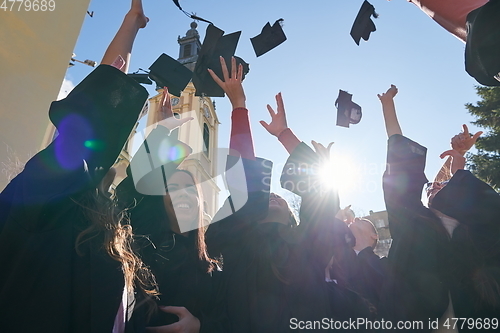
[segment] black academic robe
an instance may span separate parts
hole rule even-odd
[[[298,321],[314,321],[332,317],[329,300],[328,287],[324,280],[324,270],[336,248],[348,248],[345,232],[347,228],[342,222],[334,223],[334,217],[339,208],[338,197],[334,194],[321,193],[312,167],[317,162],[315,153],[303,143],[294,150],[286,164],[281,180],[283,186],[301,195],[300,224],[294,228],[278,223],[257,223],[267,215],[269,204],[269,191],[271,162],[260,159],[253,161],[243,159],[249,200],[238,211],[233,204],[234,191],[219,212],[227,216],[213,224],[207,230],[207,243],[211,254],[221,253],[223,257],[223,278],[225,289],[225,299],[231,332],[271,332],[275,333],[292,331],[294,327],[294,318]],[[230,208],[234,214],[226,214]]]
[[[387,264],[388,259],[385,257],[381,258],[375,254],[372,247],[367,247],[357,254],[352,263],[354,266],[350,282],[353,290],[368,301],[373,308],[374,314],[378,313],[378,309],[383,285],[387,275]]]
[[[28,161],[23,171],[11,181],[0,195],[1,219],[0,230],[0,331],[5,332],[111,332],[124,290],[124,279],[120,263],[110,258],[102,247],[102,234],[81,244],[79,255],[75,249],[75,241],[80,232],[89,226],[85,208],[80,205],[82,196],[90,191],[94,191],[108,169],[112,166],[129,135],[147,98],[145,89],[121,72],[111,66],[101,65],[90,74],[63,100],[52,103],[49,116],[60,134],[51,144]]]
[[[160,294],[155,302],[160,306],[174,306],[185,307],[191,314],[199,319],[201,324],[200,333],[225,333],[223,312],[218,308],[217,297],[220,286],[220,273],[215,266],[214,272],[209,272],[209,263],[199,259],[196,242],[197,234],[196,230],[189,231],[186,236],[171,231],[169,217],[166,213],[162,195],[150,195],[139,193],[137,188],[146,193],[160,193],[165,187],[163,179],[167,179],[175,172],[177,167],[187,155],[188,149],[182,149],[186,154],[177,154],[174,161],[167,158],[158,159],[154,153],[163,151],[162,146],[175,147],[183,144],[169,136],[169,132],[164,126],[158,126],[147,138],[136,154],[127,171],[128,177],[117,187],[117,197],[122,207],[129,207],[130,219],[135,237],[134,247],[141,257],[146,266],[150,268],[155,277]],[[158,309],[149,317],[145,308],[139,308],[134,313],[132,321],[139,331],[147,326],[161,326],[175,323],[179,319],[176,315],[165,313]],[[151,164],[136,160],[136,158],[145,158],[150,161],[162,161],[160,165]],[[134,167],[147,168],[145,172],[134,171]],[[133,179],[133,173],[143,175],[140,179]],[[146,157],[142,153],[149,154],[152,158]],[[170,153],[163,156],[172,156]]]
[[[453,176],[448,183],[435,197],[432,203],[432,207],[455,219],[460,223],[453,232],[450,242],[453,259],[449,264],[450,274],[450,293],[456,318],[470,318],[468,323],[459,329],[460,332],[473,331],[480,331],[479,321],[485,329],[484,323],[491,319],[500,317],[500,248],[500,196],[489,185],[478,179],[467,170],[459,170]],[[470,324],[474,318],[474,324]]]
[[[386,320],[391,320],[394,326],[399,320],[423,321],[423,329],[414,331],[431,331],[428,325],[429,318],[435,319],[440,318],[448,307],[449,278],[447,264],[451,259],[448,236],[439,218],[421,203],[422,186],[427,182],[424,172],[426,153],[426,148],[400,135],[392,135],[388,142],[387,168],[383,178],[383,188],[390,229],[393,241],[388,256],[389,269],[382,293],[379,315]]]
[[[460,170],[455,173],[448,183],[433,199],[432,208],[458,220],[459,224],[454,230],[450,238],[438,217],[421,203],[421,189],[426,180],[423,170],[425,163],[425,148],[399,134],[389,138],[388,168],[384,177],[384,191],[393,241],[389,256],[391,272],[383,293],[386,316],[395,319],[408,318],[421,320],[425,323],[440,318],[447,308],[450,294],[455,318],[469,318],[483,322],[487,319],[498,318],[500,311],[500,293],[497,287],[500,282],[500,251],[497,243],[500,238],[500,225],[497,220],[500,213],[500,199],[497,193],[489,186],[475,177],[468,171]],[[480,330],[478,324],[462,326],[461,320],[457,325],[460,332]],[[452,327],[455,322],[448,322]],[[431,331],[427,325],[425,330]]]

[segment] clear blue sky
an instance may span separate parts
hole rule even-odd
[[[459,132],[462,124],[467,123],[472,133],[478,130],[469,123],[474,120],[463,107],[466,102],[476,103],[475,82],[464,70],[464,44],[439,26],[416,7],[405,0],[370,0],[380,16],[374,20],[378,31],[372,33],[368,42],[362,41],[358,47],[348,34],[363,0],[340,1],[322,0],[299,1],[293,0],[180,0],[182,8],[209,20],[227,33],[242,31],[236,54],[250,64],[250,71],[244,83],[257,155],[273,160],[278,167],[282,166],[288,155],[279,142],[262,128],[258,120],[269,120],[266,104],[275,105],[274,95],[281,91],[284,99],[289,125],[299,138],[307,143],[313,140],[324,143],[333,142],[338,165],[346,164],[348,169],[341,178],[341,201],[343,206],[350,204],[358,216],[385,209],[380,178],[384,172],[387,140],[379,101],[376,95],[385,91],[393,82],[399,89],[396,105],[403,134],[428,148],[427,176],[432,179],[442,163],[438,156],[449,147],[450,138]],[[192,20],[177,9],[171,0],[144,0],[145,13],[150,19],[148,26],[139,32],[134,48],[130,70],[148,68],[162,52],[177,59],[179,50],[177,38],[185,35]],[[89,10],[94,12],[94,17],[86,17],[75,51],[78,59],[100,60],[129,6],[129,1],[92,0]],[[257,59],[248,39],[258,34],[267,22],[272,23],[282,17],[288,41]],[[348,129],[335,126],[336,112],[334,104],[339,88],[353,94],[353,100],[363,108],[363,117],[360,123]],[[219,143],[221,147],[228,147],[230,106],[226,98],[215,98],[220,125]],[[67,78],[76,84],[91,71],[90,67],[79,64],[68,69]],[[280,170],[275,169],[272,190],[283,193],[278,184]],[[203,40],[207,24],[199,21],[198,30]]]

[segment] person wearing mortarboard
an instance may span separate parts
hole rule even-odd
[[[425,325],[420,331],[444,330],[443,324],[453,323],[453,318],[465,318],[475,322],[496,321],[500,312],[500,293],[498,289],[500,282],[500,253],[498,245],[500,226],[498,219],[500,212],[500,196],[489,186],[465,170],[465,153],[473,146],[482,131],[470,136],[465,125],[463,133],[452,138],[452,149],[443,153],[440,157],[450,156],[448,173],[444,179],[441,170],[437,181],[428,183],[424,173],[426,148],[403,136],[396,114],[393,99],[398,89],[393,85],[385,94],[380,95],[387,132],[389,139],[388,144],[387,167],[383,181],[384,194],[393,242],[388,256],[389,272],[382,294],[381,309],[383,317],[392,321],[403,320],[422,321],[426,323],[433,321],[435,325]],[[460,332],[480,330],[478,326],[450,325],[452,329]],[[421,201],[422,189],[427,182],[426,192],[428,197],[428,208]]]
[[[7,186],[0,194],[0,323],[2,332],[124,332],[133,308],[134,292],[154,294],[155,290],[144,274],[148,271],[129,246],[132,240],[131,228],[106,193],[114,172],[109,171],[127,140],[147,99],[147,91],[125,74],[129,65],[132,46],[138,30],[146,26],[148,20],[144,14],[141,0],[132,0],[132,5],[98,67],[73,89],[66,98],[51,104],[49,116],[59,133],[52,143],[29,160],[22,171]]]
[[[479,83],[489,86],[500,86],[500,21],[498,18],[500,15],[500,0],[407,0],[413,3],[444,28],[461,40],[466,43],[465,54],[465,68],[468,74],[475,78]]]

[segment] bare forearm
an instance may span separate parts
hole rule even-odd
[[[402,135],[402,131],[398,121],[396,113],[395,106],[393,99],[382,101],[382,106],[385,124],[388,137],[390,137],[395,134],[398,134]]]
[[[437,174],[434,179],[434,182],[443,182],[449,180],[451,177],[451,172],[450,174],[451,168],[452,157],[448,157],[444,164],[443,164],[441,168]]]

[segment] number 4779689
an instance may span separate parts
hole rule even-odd
[[[1,1],[0,10],[7,11],[54,11],[56,6],[55,0],[0,0]]]

